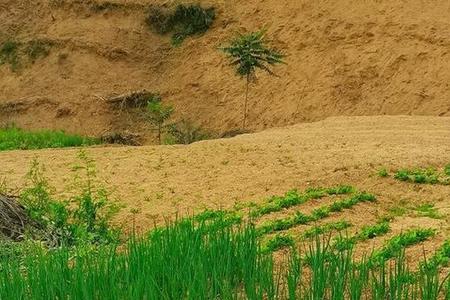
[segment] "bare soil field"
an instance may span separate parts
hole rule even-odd
[[[377,195],[378,201],[376,205],[365,205],[344,214],[348,219],[356,224],[365,224],[393,207],[400,206],[415,206],[425,203],[434,203],[436,207],[446,217],[440,220],[409,218],[398,220],[397,231],[410,227],[427,223],[448,233],[450,218],[450,186],[440,185],[423,185],[400,182],[391,178],[380,178],[376,173],[383,167],[393,171],[403,168],[426,167],[441,168],[450,161],[450,119],[445,117],[378,116],[374,117],[337,117],[314,123],[297,125],[285,128],[273,129],[228,139],[205,141],[186,146],[102,147],[87,149],[88,155],[95,160],[99,182],[103,182],[123,207],[116,221],[129,229],[134,218],[139,229],[144,231],[152,227],[155,221],[159,223],[166,217],[189,214],[208,208],[232,208],[235,203],[253,201],[258,203],[273,195],[280,195],[291,189],[348,184]],[[57,195],[68,195],[73,178],[72,169],[77,163],[77,149],[64,150],[16,151],[0,153],[1,163],[0,178],[5,178],[9,186],[21,188],[33,157],[37,159],[46,166],[46,174]]]

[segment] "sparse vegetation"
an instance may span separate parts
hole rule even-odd
[[[350,222],[344,220],[333,222],[332,222],[321,225],[317,225],[303,232],[303,238],[310,239],[315,237],[321,235],[327,234],[334,231],[339,232],[346,229],[350,228],[352,225]]]
[[[199,126],[196,125],[190,121],[186,120],[182,120],[182,121],[172,124],[168,126],[168,131],[169,135],[168,135],[166,143],[169,144],[190,144],[199,141],[208,139],[212,136],[209,134]]]
[[[42,130],[38,131],[28,131],[15,127],[8,127],[4,128],[0,128],[0,151],[21,149],[22,150],[52,148],[87,146],[101,143],[98,139],[94,138],[83,137],[78,135],[71,135],[61,131]]]
[[[197,4],[179,4],[173,9],[166,9],[156,6],[151,7],[146,21],[149,26],[159,34],[165,34],[172,33],[172,44],[176,46],[181,44],[188,36],[205,33],[211,26],[215,18],[215,9],[212,7],[206,9]]]
[[[52,48],[52,43],[48,41],[44,40],[32,40],[26,45],[25,52],[32,63],[33,63],[40,58],[43,58],[48,56],[50,52],[51,46]]]
[[[242,129],[246,129],[249,86],[252,81],[256,78],[256,71],[259,69],[264,71],[271,75],[276,75],[271,69],[271,66],[282,63],[284,63],[284,55],[277,50],[269,48],[267,45],[267,40],[265,39],[266,33],[264,30],[259,31],[246,34],[242,34],[232,40],[228,46],[222,48],[222,51],[227,54],[230,60],[230,65],[236,67],[237,73],[239,76],[244,77],[246,81],[245,100],[244,105],[243,122]]]
[[[16,71],[18,69],[19,65],[19,60],[18,53],[20,44],[14,41],[10,40],[3,43],[0,48],[0,65],[5,64],[9,64],[11,68],[12,71]]]
[[[35,39],[28,42],[19,42],[12,40],[8,40],[1,45],[0,46],[0,65],[5,64],[9,64],[12,71],[18,71],[21,66],[23,65],[22,60],[22,56],[26,56],[31,63],[35,63],[38,59],[43,58],[49,55],[52,45],[51,41]]]
[[[82,173],[84,180],[79,186],[80,190],[78,195],[65,201],[55,200],[51,195],[51,189],[43,173],[43,167],[34,159],[27,177],[28,185],[21,193],[19,200],[26,210],[28,214],[39,226],[40,231],[32,233],[33,238],[44,242],[49,247],[58,247],[62,246],[69,247],[87,245],[107,244],[117,242],[119,235],[119,231],[110,227],[109,222],[116,209],[108,199],[108,193],[102,188],[98,188],[95,184],[95,166],[82,150],[79,155],[81,164],[76,169]]]
[[[435,206],[431,203],[426,203],[416,207],[415,210],[418,216],[423,217],[427,217],[435,219],[440,219],[444,216],[442,215],[441,215]]]
[[[314,210],[309,216],[298,211],[297,211],[294,216],[272,220],[265,223],[257,228],[258,234],[261,235],[272,233],[277,231],[281,231],[286,230],[298,225],[304,225],[325,218],[329,216],[331,212],[335,212],[340,211],[344,209],[348,209],[359,203],[364,202],[372,202],[376,200],[376,198],[374,195],[367,193],[358,193],[352,197],[334,202],[332,205],[326,205]]]
[[[163,105],[161,96],[157,95],[153,95],[148,101],[147,106],[147,116],[148,120],[154,129],[157,133],[157,138],[160,145],[162,141],[162,134],[167,131],[170,125],[166,123],[168,122],[174,111],[173,106]]]

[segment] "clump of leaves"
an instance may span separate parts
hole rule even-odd
[[[358,235],[358,240],[366,240],[376,238],[376,237],[384,235],[389,232],[390,228],[389,222],[383,221],[374,225],[364,226],[361,231]]]
[[[172,43],[175,45],[179,45],[183,42],[185,38],[192,35],[205,33],[211,26],[215,18],[215,9],[212,7],[206,9],[197,4],[192,4],[188,5],[180,4],[175,7],[174,11],[154,6],[151,7],[146,21],[148,25],[160,34],[164,34],[173,33],[172,38]]]
[[[378,171],[378,176],[384,178],[389,176],[389,174],[386,168],[383,168]]]
[[[264,252],[272,252],[285,248],[290,247],[294,247],[295,243],[294,239],[291,235],[283,234],[276,234],[275,236],[269,239],[263,247],[262,250]]]
[[[403,249],[413,245],[415,245],[427,240],[435,235],[435,230],[431,229],[412,229],[395,236],[387,241],[383,248],[379,250],[373,252],[370,259],[375,265],[384,263],[386,261],[398,255]]]
[[[241,34],[232,40],[231,41],[228,46],[222,48],[221,50],[226,53],[231,62],[229,64],[235,67],[238,75],[246,79],[246,86],[244,107],[243,122],[242,128],[246,129],[249,87],[250,83],[256,80],[256,71],[259,69],[264,71],[271,75],[275,75],[271,68],[271,66],[282,63],[284,63],[284,56],[280,51],[267,47],[266,31],[262,30],[245,34]]]
[[[190,121],[186,120],[181,121],[170,125],[168,127],[169,138],[168,136],[167,144],[190,144],[198,141],[205,140],[210,138],[210,134],[204,131],[201,127],[196,125]]]
[[[399,180],[402,181],[407,181],[422,184],[435,184],[439,183],[439,175],[436,170],[432,168],[427,168],[429,169],[413,169],[415,170],[402,169],[396,172],[394,176],[394,178]]]
[[[162,138],[162,134],[170,127],[167,123],[174,111],[173,107],[168,105],[164,105],[162,102],[162,98],[159,94],[155,94],[148,100],[147,107],[147,118],[150,123],[156,131],[159,144],[161,144]]]
[[[303,237],[306,238],[310,238],[327,233],[329,233],[333,231],[337,231],[338,232],[346,229],[352,226],[352,224],[347,221],[343,220],[340,221],[328,223],[321,225],[314,226],[303,233]]]
[[[18,69],[19,65],[19,59],[18,55],[20,43],[11,40],[7,40],[0,48],[0,65],[5,64],[10,64],[11,69],[12,71],[16,71]]]
[[[28,43],[28,44],[25,49],[25,52],[32,63],[33,63],[40,58],[43,58],[49,55],[52,44],[51,42],[43,40],[33,40]]]

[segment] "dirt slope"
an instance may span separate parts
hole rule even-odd
[[[271,78],[261,75],[257,86],[252,87],[249,125],[255,130],[342,115],[394,115],[398,114],[450,116],[450,3],[445,0],[428,1],[416,0],[350,1],[300,0],[201,1],[204,5],[213,4],[218,8],[218,18],[212,29],[202,37],[188,39],[180,48],[172,48],[170,38],[156,35],[147,28],[144,21],[148,5],[156,3],[173,3],[169,1],[132,0],[128,1],[109,1],[118,5],[99,6],[100,1],[38,0],[3,0],[0,4],[0,44],[10,39],[24,43],[37,39],[53,43],[48,57],[39,59],[33,64],[22,56],[22,66],[14,73],[7,64],[0,67],[0,122],[13,121],[26,128],[52,127],[85,134],[97,135],[109,130],[116,131],[125,129],[142,130],[129,116],[117,114],[104,104],[102,98],[107,96],[145,88],[151,91],[160,91],[166,100],[176,107],[176,118],[186,118],[194,120],[205,127],[221,132],[235,128],[240,124],[244,82],[237,77],[217,48],[236,32],[266,27],[274,45],[288,55],[287,64],[276,69],[281,78]]]
[[[333,118],[315,123],[298,125],[282,129],[274,129],[229,139],[199,142],[188,146],[163,146],[91,148],[87,150],[90,157],[95,159],[100,178],[124,206],[118,221],[131,226],[131,210],[139,209],[137,224],[145,228],[152,225],[154,220],[161,221],[163,216],[172,216],[177,211],[183,214],[207,207],[212,208],[231,208],[235,202],[250,201],[262,201],[266,196],[282,194],[293,188],[303,189],[309,186],[330,186],[336,184],[350,184],[378,195],[380,205],[350,214],[355,218],[362,218],[360,222],[375,219],[385,209],[402,201],[413,205],[418,203],[433,202],[446,216],[447,223],[450,222],[450,186],[434,185],[417,185],[399,182],[391,178],[384,179],[375,175],[382,166],[394,170],[407,167],[432,166],[441,168],[450,161],[450,117],[398,117],[380,116],[370,117]],[[70,171],[77,162],[77,149],[64,150],[18,151],[0,152],[0,179],[5,178],[9,186],[22,187],[31,160],[35,157],[45,165],[48,178],[58,194],[68,194],[74,175]]]

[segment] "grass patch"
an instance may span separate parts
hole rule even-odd
[[[426,217],[436,219],[442,219],[444,216],[441,214],[439,212],[437,208],[435,208],[434,204],[430,203],[426,203],[416,207],[415,210],[418,216],[422,217]]]
[[[92,145],[101,143],[98,139],[79,136],[80,135],[71,135],[61,131],[39,130],[41,131],[28,131],[18,128],[11,127],[13,128],[0,128],[0,151],[21,149],[19,150],[54,148],[75,147]]]
[[[206,9],[197,4],[191,4],[187,5],[183,4],[179,4],[172,10],[163,9],[163,8],[155,6],[151,7],[146,22],[153,30],[160,34],[165,34],[172,33],[172,44],[178,46],[189,36],[205,33],[211,26],[215,18],[215,9],[211,7]]]

